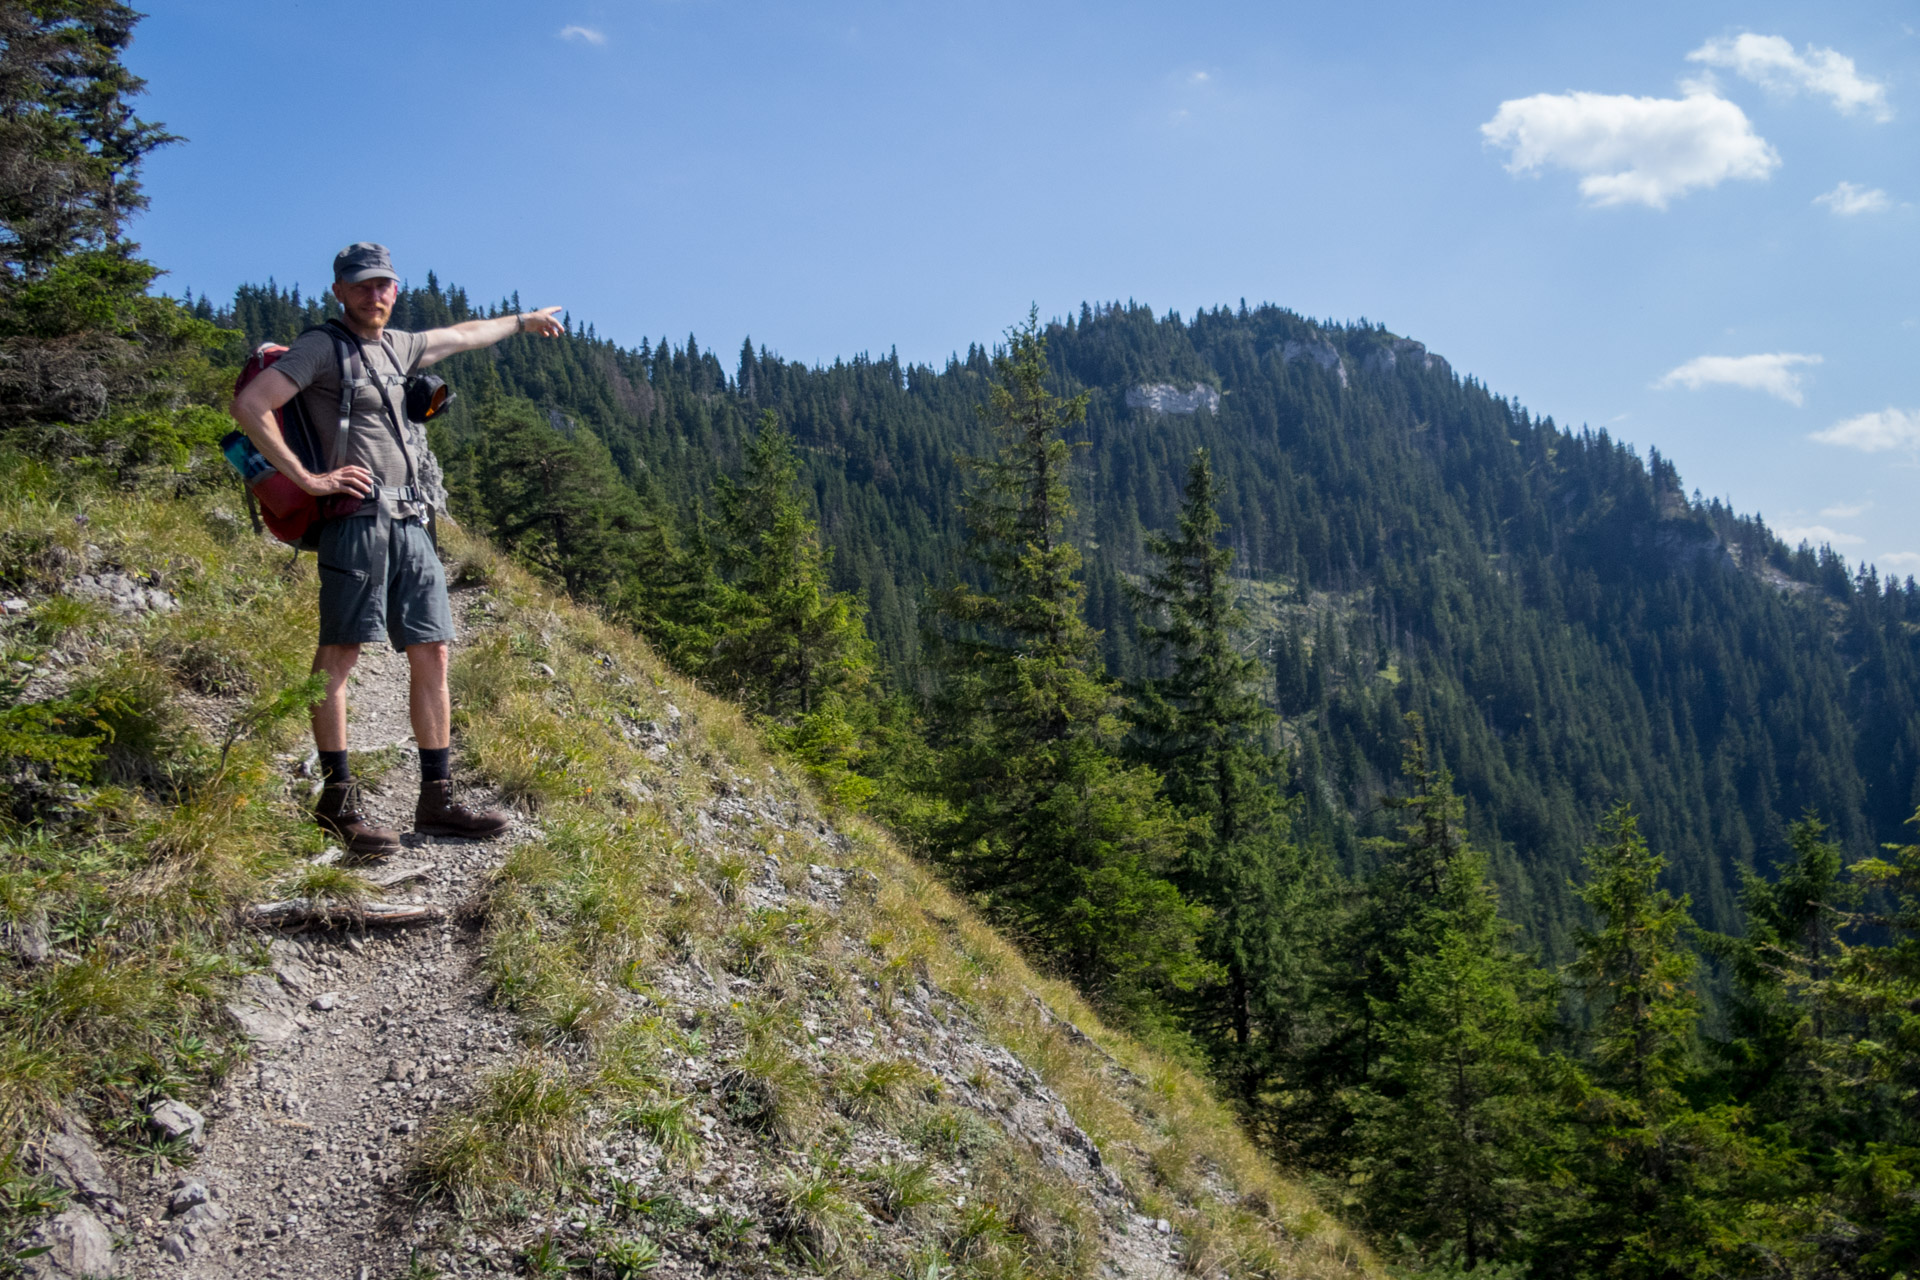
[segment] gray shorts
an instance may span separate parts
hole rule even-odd
[[[450,642],[454,636],[445,575],[426,528],[420,519],[393,520],[383,508],[377,515],[334,519],[323,526],[318,543],[320,645],[375,644],[385,635],[397,652],[415,644]]]

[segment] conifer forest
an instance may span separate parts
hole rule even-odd
[[[1188,315],[1105,301],[1056,319],[1032,312],[936,366],[865,353],[819,367],[783,360],[772,344],[607,338],[577,315],[559,342],[519,337],[439,366],[459,398],[433,429],[451,518],[647,642],[702,687],[734,699],[833,805],[886,823],[1046,970],[1071,980],[1111,1017],[1206,1069],[1249,1133],[1410,1277],[1910,1277],[1920,1266],[1920,832],[1920,587],[1778,539],[1761,519],[1700,497],[1662,454],[1545,417],[1381,324],[1316,321],[1277,304],[1236,301]],[[98,4],[105,53],[55,57],[11,4],[0,117],[0,463],[163,484],[215,450],[232,376],[256,344],[286,341],[332,314],[327,297],[265,281],[228,297],[166,296],[120,224],[139,204],[138,159],[167,136],[121,109],[134,84],[112,56],[122,6]],[[78,720],[0,678],[0,841],[16,850],[52,819],[28,774],[57,772]],[[403,289],[393,325],[409,331],[521,308],[428,275]],[[19,878],[3,882],[9,920],[29,910]]]

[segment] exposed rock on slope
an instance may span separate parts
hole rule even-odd
[[[1390,373],[1404,363],[1407,367],[1425,371],[1439,370],[1451,374],[1450,366],[1446,360],[1428,351],[1424,344],[1408,338],[1395,338],[1391,342],[1368,353],[1363,360],[1363,368],[1372,373]]]
[[[1288,339],[1284,344],[1281,352],[1283,362],[1290,364],[1299,360],[1306,360],[1334,374],[1343,388],[1349,386],[1349,378],[1343,361],[1338,350],[1323,337],[1308,340]]]
[[[1210,386],[1198,384],[1185,391],[1170,384],[1162,383],[1133,387],[1126,392],[1125,401],[1129,408],[1141,408],[1157,414],[1189,415],[1204,409],[1210,412],[1218,412],[1222,393]]]

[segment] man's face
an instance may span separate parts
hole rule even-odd
[[[398,283],[390,278],[378,277],[354,283],[336,282],[332,291],[354,324],[363,329],[384,329],[388,322],[398,293]]]

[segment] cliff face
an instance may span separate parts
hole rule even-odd
[[[1144,409],[1157,414],[1190,415],[1204,409],[1211,413],[1218,411],[1221,398],[1219,391],[1204,384],[1197,384],[1184,391],[1171,384],[1161,383],[1134,387],[1126,390],[1125,401],[1128,408]]]

